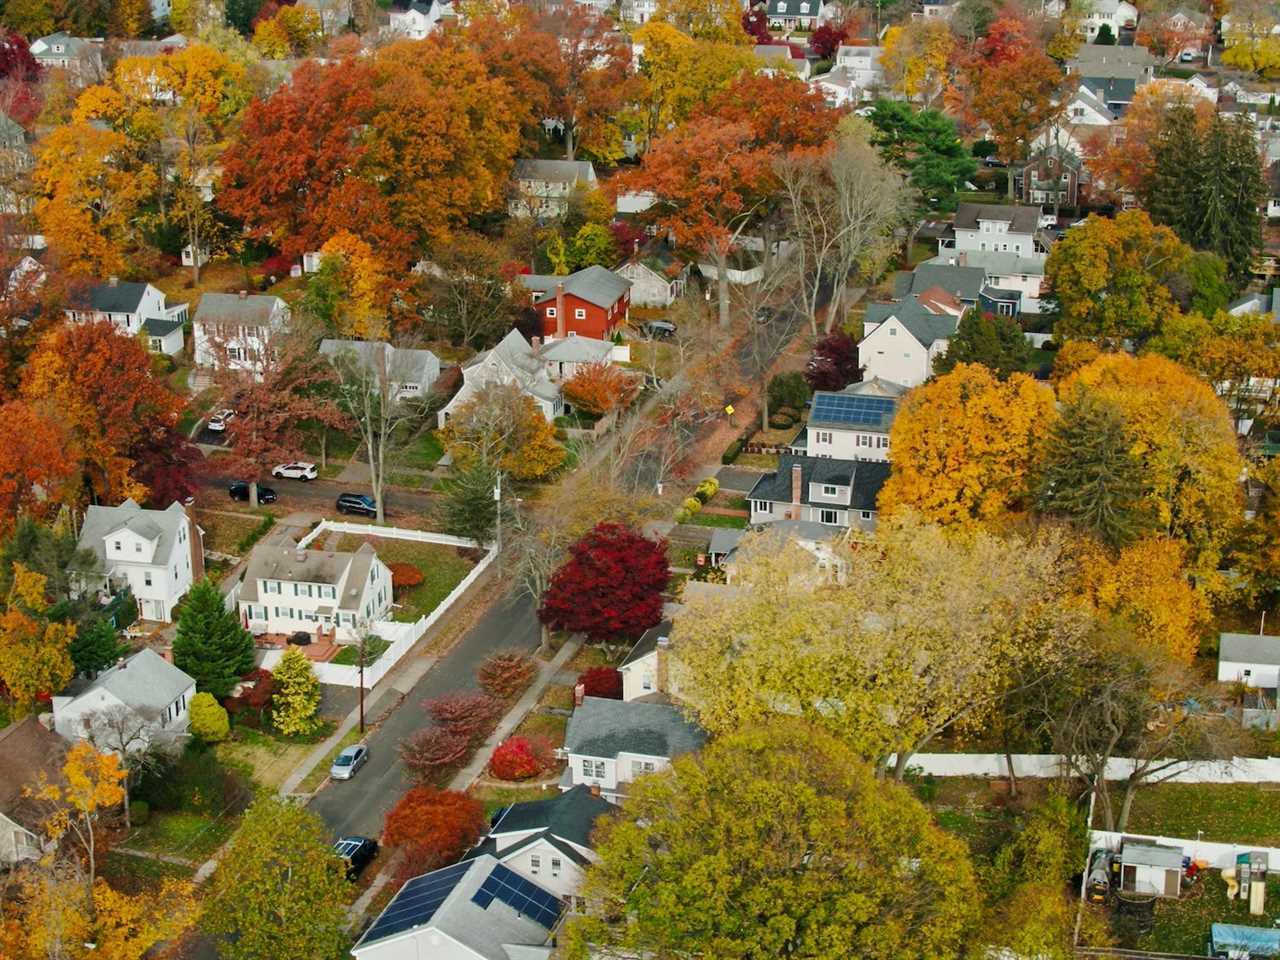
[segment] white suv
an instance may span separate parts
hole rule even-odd
[[[305,481],[314,480],[319,475],[315,463],[303,462],[292,462],[294,463],[281,464],[274,467],[271,472],[273,477],[297,479]]]
[[[224,409],[216,413],[208,420],[207,429],[213,432],[222,432],[226,430],[228,422],[235,417],[235,411],[231,409]]]

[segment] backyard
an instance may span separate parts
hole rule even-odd
[[[342,536],[334,549],[341,551],[354,551],[364,542],[370,543],[383,561],[389,565],[400,563],[412,565],[423,575],[422,583],[398,592],[393,619],[400,622],[414,622],[433,611],[470,572],[476,564],[453,546],[387,538],[372,537],[349,533]]]
[[[1246,901],[1226,899],[1226,886],[1218,871],[1212,869],[1186,888],[1179,899],[1158,898],[1155,903],[1154,926],[1151,932],[1138,938],[1134,944],[1139,949],[1204,956],[1207,936],[1213,923],[1221,923],[1270,928],[1280,917],[1280,879],[1272,873],[1267,882],[1267,912],[1262,916],[1251,916]]]
[[[1273,847],[1280,846],[1280,790],[1277,785],[1255,784],[1176,784],[1166,783],[1138,790],[1126,829],[1133,833],[1195,839],[1198,835],[1209,841],[1228,843],[1246,843]]]
[[[1023,811],[1047,794],[1051,785],[1047,780],[1019,780],[1017,799],[1009,798],[1006,781],[972,777],[924,777],[909,779],[909,786],[931,811],[940,827],[965,841],[977,861],[988,862],[1016,831]]]

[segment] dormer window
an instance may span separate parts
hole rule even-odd
[[[809,4],[806,2],[801,2],[800,7],[800,11],[802,14],[808,12],[809,8]]]
[[[833,497],[837,495],[837,487],[833,485],[823,485],[822,490],[823,496],[829,497]]]
[[[777,6],[778,13],[786,13],[786,2],[779,2]]]

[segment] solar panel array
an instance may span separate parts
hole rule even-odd
[[[472,898],[473,902],[482,908],[488,908],[493,900],[497,899],[538,923],[549,931],[556,926],[564,906],[557,897],[498,862]]]
[[[472,861],[464,861],[408,881],[363,937],[362,942],[372,942],[428,923],[470,867]]]
[[[854,425],[880,426],[892,418],[896,405],[896,400],[892,398],[834,393],[821,393],[814,396],[811,421],[823,423],[838,423]]]

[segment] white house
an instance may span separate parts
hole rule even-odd
[[[73,685],[66,695],[53,697],[53,727],[59,735],[72,742],[88,740],[101,750],[118,749],[124,739],[118,731],[129,730],[127,749],[141,751],[154,744],[171,743],[186,735],[189,723],[189,705],[196,692],[194,679],[148,647],[109,668],[81,686]]]
[[[878,519],[877,497],[889,474],[888,461],[863,460],[859,461],[807,456],[781,455],[777,470],[758,479],[747,497],[752,525],[765,524],[783,520],[809,521],[831,527],[873,529]]]
[[[1248,687],[1274,690],[1280,686],[1280,636],[1272,636],[1230,633],[1220,633],[1217,680],[1224,683],[1242,683]]]
[[[594,187],[597,181],[593,165],[588,161],[529,159],[516,159],[513,172],[513,192],[508,204],[508,214],[513,217],[531,217],[542,219],[558,217],[567,212],[571,195],[580,186],[589,189]]]
[[[564,748],[569,764],[560,782],[561,789],[566,791],[579,784],[598,788],[604,799],[615,803],[625,796],[626,786],[639,776],[667,768],[673,757],[701,749],[706,739],[705,731],[687,720],[678,707],[660,703],[585,697],[569,719]]]
[[[987,251],[1010,252],[1026,258],[1034,257],[1047,258],[1047,249],[1038,235],[1041,210],[1034,206],[971,203],[963,201],[957,208],[952,229],[943,234],[939,241],[939,255],[949,250],[982,252]]]
[[[620,15],[622,19],[635,24],[644,24],[656,14],[657,8],[657,0],[621,0]]]
[[[858,347],[865,377],[875,378],[908,387],[918,386],[933,376],[933,362],[945,352],[957,329],[962,310],[952,310],[936,306],[922,293],[895,303],[868,305],[864,327],[865,334]]]
[[[890,458],[889,433],[898,405],[896,398],[860,394],[847,391],[816,391],[813,396],[810,416],[804,434],[804,450],[811,457],[888,462]]]
[[[351,949],[351,956],[361,960],[549,960],[555,948],[553,935],[563,917],[564,905],[557,895],[542,884],[523,877],[489,854],[483,854],[408,880]]]
[[[437,415],[439,428],[443,428],[452,414],[472,399],[481,388],[491,383],[514,384],[534,400],[549,422],[564,412],[564,403],[560,388],[551,378],[535,350],[518,330],[514,329],[494,347],[477,355],[461,367],[463,386]]]
[[[630,358],[630,346],[587,337],[570,336],[562,338],[549,337],[539,345],[535,342],[534,350],[551,380],[560,383],[570,379],[584,368],[603,363],[627,363]]]
[[[1139,14],[1138,8],[1125,0],[1095,0],[1086,8],[1086,12],[1081,20],[1079,29],[1091,44],[1095,40],[1103,25],[1109,26],[1112,37],[1118,39],[1122,28],[1131,28],[1136,26]]]
[[[27,295],[33,294],[44,286],[47,279],[47,271],[41,260],[44,251],[38,251],[34,254],[23,254],[10,270],[4,282],[4,296],[9,297],[20,291]]]
[[[193,320],[194,356],[197,366],[216,367],[224,363],[234,369],[250,370],[260,375],[266,350],[276,336],[284,330],[290,318],[290,309],[283,299],[272,295],[252,295],[241,291],[237,294],[207,292],[201,297]]]
[[[779,73],[793,75],[803,80],[809,80],[811,73],[811,66],[807,58],[793,56],[791,48],[788,44],[756,44],[753,51],[761,63],[760,72],[767,75],[774,75]]]
[[[353,553],[301,548],[288,538],[283,543],[259,544],[251,553],[237,599],[242,622],[253,634],[290,634],[301,631],[339,643],[358,642],[367,624],[385,618],[392,605],[392,572],[367,542]]]
[[[673,628],[672,620],[664,620],[646,631],[619,664],[618,669],[623,681],[623,701],[629,702],[656,694],[676,695],[670,688],[669,663],[670,636]]]
[[[1020,297],[1019,313],[1039,313],[1042,309],[1041,299],[1046,289],[1045,258],[1039,256],[1025,257],[1015,253],[1000,251],[950,251],[926,262],[931,264],[976,267],[982,269],[986,275],[984,285],[1018,293]]]
[[[516,873],[538,884],[563,899],[575,896],[581,888],[585,867],[599,859],[590,845],[591,833],[598,819],[617,810],[589,786],[581,785],[562,793],[558,792],[548,798],[513,804],[503,810],[485,838],[467,855],[467,859],[489,854]]]
[[[198,266],[202,267],[207,264],[210,258],[207,249],[202,247],[198,248],[191,244],[187,244],[182,248],[180,256],[182,265],[186,267]]]
[[[22,720],[0,729],[0,763],[6,774],[0,778],[0,868],[10,868],[23,861],[37,859],[44,850],[42,823],[47,815],[39,803],[24,794],[27,787],[37,787],[42,777],[49,783],[58,783],[67,746],[63,740],[40,724],[34,715],[29,715]]]
[[[645,307],[668,307],[685,292],[691,270],[690,264],[677,258],[669,244],[657,239],[636,251],[631,258],[615,269],[617,274],[631,282],[631,305]]]
[[[822,0],[767,0],[766,14],[771,27],[784,30],[800,29],[805,30],[812,30],[818,25],[823,6]]]
[[[1119,117],[1088,85],[1079,84],[1071,93],[1057,118],[1044,127],[1031,142],[1032,152],[1056,146],[1078,156],[1086,156],[1086,144],[1096,140],[1099,134],[1110,130]]]
[[[165,510],[144,509],[130,498],[116,507],[90,505],[86,511],[77,548],[94,554],[97,563],[80,588],[84,591],[96,591],[105,596],[118,587],[127,586],[136,600],[140,617],[146,621],[171,622],[176,604],[204,574],[202,531],[178,502],[173,503]]]
[[[871,100],[884,91],[885,77],[881,60],[883,47],[841,45],[837,52],[833,68],[829,73],[815,77],[810,81],[810,85],[819,90],[834,107]]]
[[[75,37],[61,31],[53,34],[35,39],[30,45],[30,53],[39,65],[46,69],[64,69],[73,81],[80,84],[95,83],[103,74],[102,54],[103,38],[85,38]]]
[[[181,352],[183,344],[183,326],[187,319],[187,304],[167,306],[165,295],[149,283],[123,282],[113,276],[106,282],[73,293],[64,312],[70,321],[79,323],[109,321],[124,335],[133,337],[145,333],[150,351],[173,356]]]
[[[412,348],[399,348],[385,342],[332,339],[327,338],[321,341],[320,352],[333,362],[339,356],[353,357],[365,372],[372,392],[400,400],[424,398],[440,375],[441,366],[439,359],[432,351]]]
[[[415,40],[423,40],[434,31],[442,20],[455,16],[451,3],[443,3],[438,0],[413,0],[405,10],[393,9],[389,12],[391,32],[399,36]]]
[[[353,17],[353,7],[352,0],[297,0],[297,6],[311,9],[319,16],[323,33],[327,36],[333,36],[345,30]]]

